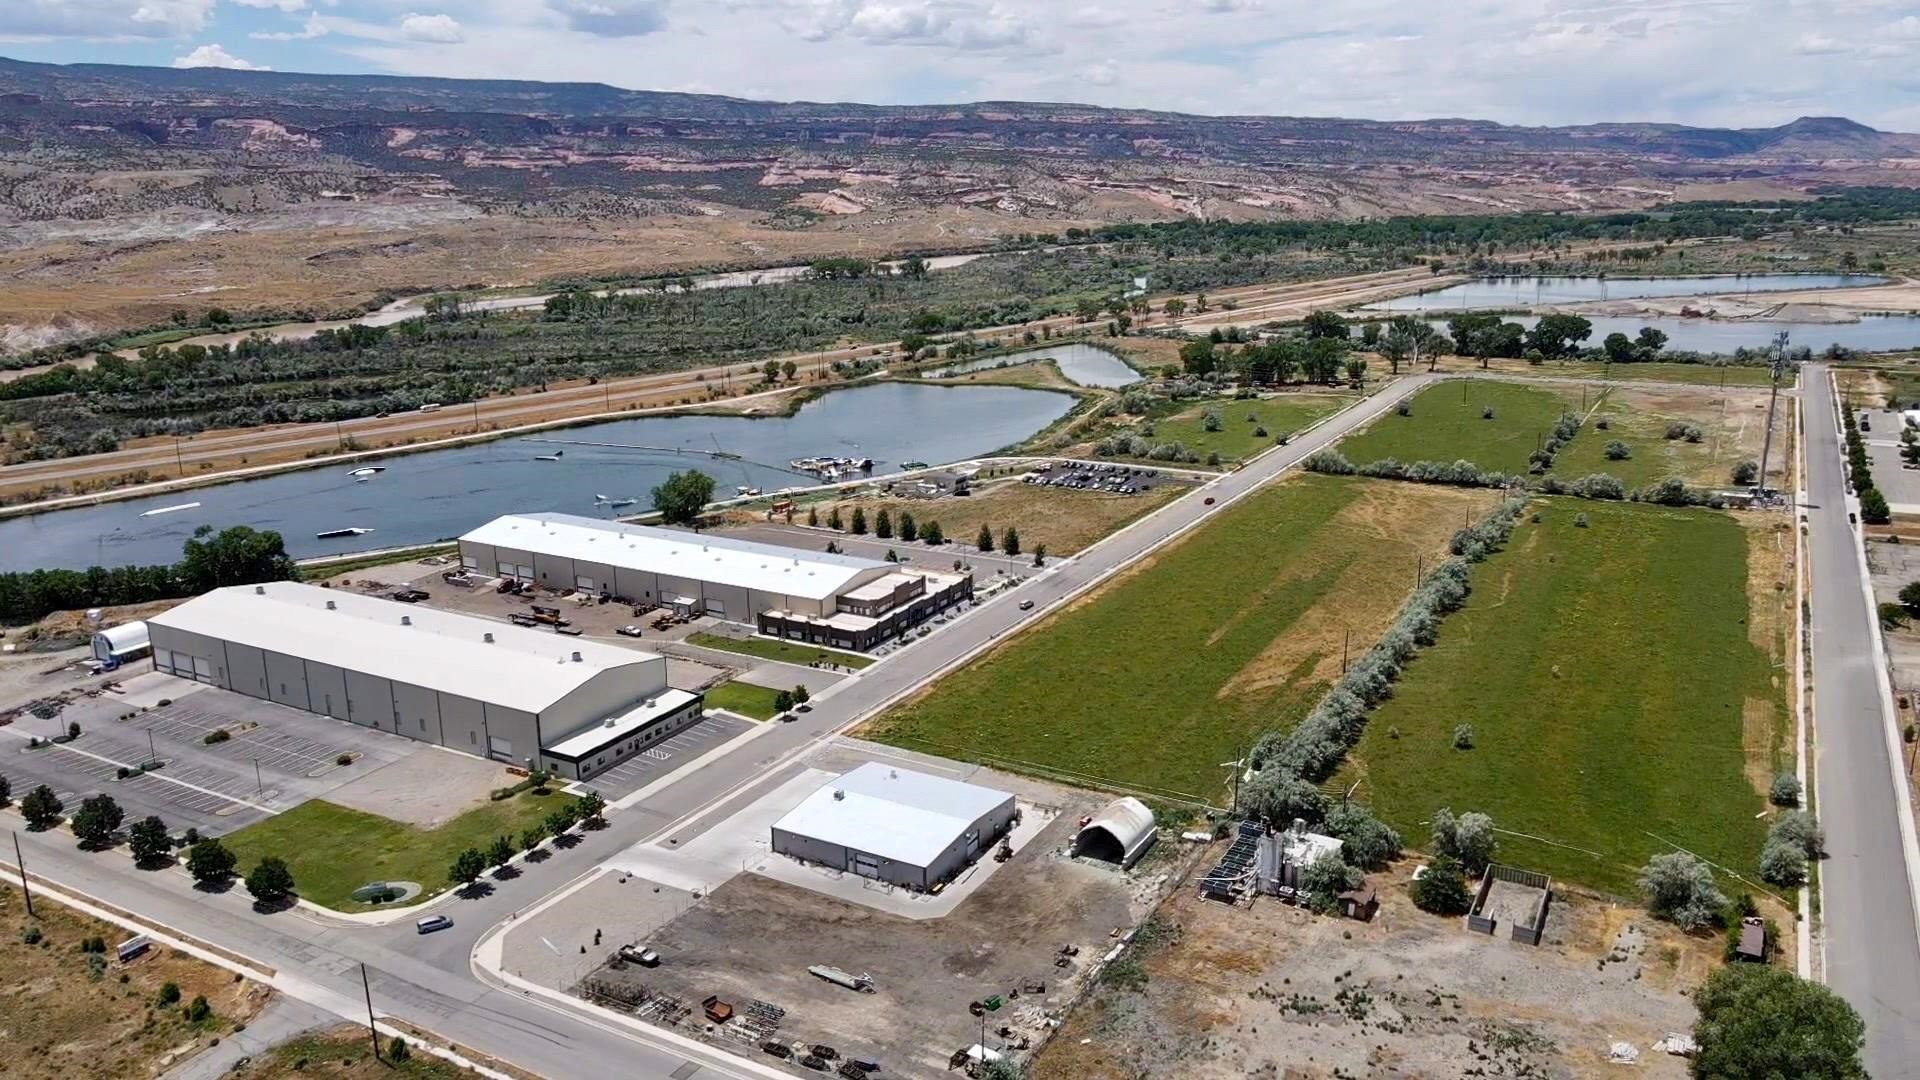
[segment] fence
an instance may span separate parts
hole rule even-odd
[[[1501,915],[1508,915],[1512,924],[1510,934],[1512,940],[1537,946],[1541,940],[1551,900],[1551,879],[1547,874],[1491,863],[1484,874],[1466,921],[1469,930],[1490,935],[1495,934]],[[1502,910],[1489,911],[1489,901],[1497,882],[1504,882],[1538,894],[1520,918],[1513,918],[1506,909],[1512,905],[1503,905]]]

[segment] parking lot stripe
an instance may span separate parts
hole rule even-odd
[[[268,813],[274,812],[271,808],[248,800],[227,795],[221,792],[156,772],[149,772],[144,775],[152,779],[202,793],[225,801]],[[65,744],[54,744],[42,753],[63,751],[109,767],[101,773],[103,777],[113,775],[118,768],[135,768],[133,764],[118,761]],[[15,733],[17,737],[26,738],[23,734]]]

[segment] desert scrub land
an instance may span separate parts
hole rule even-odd
[[[1402,462],[1467,460],[1487,470],[1524,474],[1529,456],[1547,436],[1560,416],[1579,405],[1579,393],[1558,389],[1478,379],[1451,381],[1422,390],[1408,405],[1409,415],[1390,412],[1337,445],[1340,452],[1358,467],[1391,457]],[[1592,434],[1583,430],[1575,442]]]
[[[1371,719],[1345,780],[1362,780],[1362,796],[1416,847],[1425,844],[1429,815],[1439,807],[1487,812],[1501,828],[1538,837],[1500,836],[1500,860],[1621,895],[1634,895],[1637,870],[1650,856],[1678,845],[1750,876],[1765,833],[1765,786],[1774,769],[1786,766],[1787,697],[1775,653],[1785,653],[1778,557],[1769,561],[1771,534],[1756,538],[1728,513],[1560,500],[1538,502],[1539,524],[1523,523],[1508,548],[1475,568],[1466,608],[1451,616]],[[1458,726],[1471,726],[1471,749],[1455,748]]]
[[[865,726],[861,735],[904,747],[1102,784],[1213,799],[1223,796],[1230,775],[1219,763],[1239,758],[1255,735],[1296,721],[1339,675],[1344,642],[1357,657],[1383,632],[1413,586],[1417,564],[1442,557],[1451,532],[1497,503],[1491,492],[1301,474],[1250,496],[1200,530]]]
[[[34,919],[28,916],[18,890],[0,887],[0,966],[7,974],[0,988],[0,1075],[13,1080],[67,1080],[74,1077],[125,1078],[156,1076],[252,1018],[269,995],[264,987],[159,944],[124,967],[116,962],[111,949],[132,933],[50,901],[36,891]],[[204,999],[209,1012],[197,1021],[189,1016],[196,998]],[[83,944],[96,937],[104,943],[105,953],[83,951]],[[162,994],[169,983],[176,993]]]
[[[1765,432],[1767,393],[1762,390],[1739,390],[1614,387],[1606,392],[1579,436],[1569,442],[1556,457],[1553,473],[1569,479],[1597,472],[1615,476],[1631,489],[1675,476],[1694,486],[1717,488],[1732,486],[1731,470],[1740,461],[1759,461]],[[1790,403],[1782,405],[1775,421],[1775,437],[1770,471],[1779,483],[1792,456]],[[1700,440],[1666,437],[1670,427],[1697,427]],[[1626,445],[1631,456],[1617,461],[1607,456],[1607,446],[1615,440]],[[1609,425],[1604,431],[1597,426],[1603,420]]]
[[[307,1033],[274,1047],[270,1052],[236,1068],[230,1075],[237,1080],[288,1080],[318,1078],[325,1080],[448,1080],[479,1075],[416,1048],[412,1049],[404,1061],[374,1059],[364,1028],[345,1025]],[[383,1045],[390,1046],[391,1040],[383,1040]]]

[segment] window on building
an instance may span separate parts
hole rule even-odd
[[[470,744],[477,744],[477,733],[472,731],[469,732],[470,740]]]
[[[419,728],[422,732],[426,730],[425,720],[424,717],[420,717],[418,722],[419,724]]]

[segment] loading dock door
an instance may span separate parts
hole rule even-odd
[[[192,660],[193,666],[193,677],[198,680],[209,683],[213,682],[213,669],[209,658],[194,656]]]
[[[874,857],[865,853],[853,852],[853,871],[859,875],[878,878],[879,874],[879,861]]]
[[[490,736],[488,741],[490,755],[496,758],[504,760],[512,760],[512,745],[510,741],[503,738]]]
[[[705,610],[707,614],[719,617],[724,618],[726,614],[725,606],[720,600],[708,597],[705,601]]]
[[[575,580],[575,587],[580,590],[591,592],[595,587],[595,581],[591,576],[583,575],[576,575]]]

